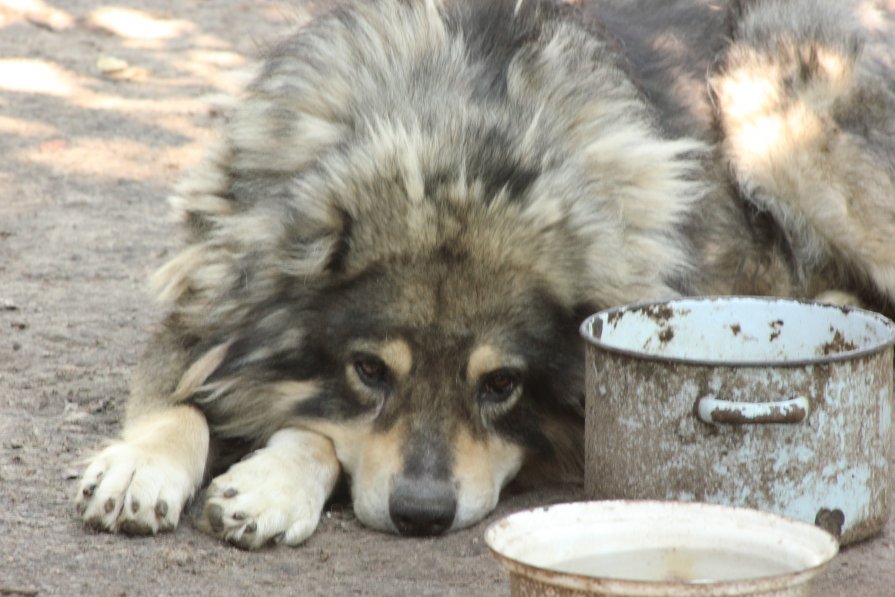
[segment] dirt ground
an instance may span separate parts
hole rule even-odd
[[[181,171],[196,162],[221,115],[222,97],[240,84],[229,72],[242,70],[266,43],[307,17],[311,3],[255,0],[105,0],[0,0],[0,411],[0,595],[246,595],[269,594],[372,595],[507,595],[506,578],[482,541],[483,530],[498,516],[533,505],[581,499],[579,488],[558,487],[510,495],[487,521],[473,528],[438,539],[404,539],[363,529],[343,503],[326,510],[319,531],[304,546],[245,553],[199,533],[185,520],[175,533],[145,540],[98,534],[85,529],[76,518],[72,501],[81,457],[118,431],[129,376],[149,327],[161,316],[145,287],[146,274],[160,264],[177,244],[178,234],[169,220],[165,197]],[[895,595],[895,524],[891,520],[881,536],[843,551],[816,584],[816,595]]]

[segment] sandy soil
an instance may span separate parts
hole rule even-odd
[[[107,0],[0,0],[0,261],[0,595],[242,595],[265,594],[388,595],[506,595],[506,579],[483,543],[482,534],[489,520],[523,507],[581,498],[578,488],[559,487],[511,495],[485,524],[441,538],[416,540],[383,535],[361,527],[344,503],[328,508],[318,532],[304,546],[245,553],[200,534],[186,521],[172,534],[145,540],[94,534],[77,521],[72,502],[81,457],[118,431],[129,375],[148,329],[161,315],[150,299],[143,280],[177,245],[177,232],[168,220],[165,196],[181,171],[197,161],[220,116],[219,98],[239,84],[228,72],[243,68],[261,46],[308,16],[309,3],[242,0]],[[817,595],[892,595],[895,587],[895,526],[891,520],[882,536],[844,551],[815,585]]]

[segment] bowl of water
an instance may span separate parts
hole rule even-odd
[[[838,551],[838,541],[826,531],[806,523],[752,509],[700,503],[649,501],[598,501],[555,505],[515,513],[489,526],[484,539],[500,563],[510,574],[511,595],[604,596],[691,596],[762,595],[793,596],[810,594],[810,581],[823,570]]]

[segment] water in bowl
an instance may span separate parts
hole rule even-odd
[[[679,548],[647,549],[586,555],[560,561],[547,566],[554,571],[587,576],[640,581],[676,581],[696,583],[704,583],[741,580],[788,574],[797,571],[783,562],[752,554],[711,549]]]

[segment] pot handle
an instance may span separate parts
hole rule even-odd
[[[696,411],[699,419],[706,423],[713,424],[796,424],[804,421],[809,412],[809,402],[805,397],[799,396],[787,400],[756,403],[731,401],[719,399],[714,395],[710,394],[698,399]]]

